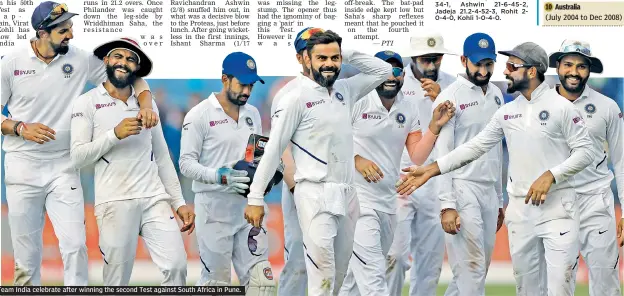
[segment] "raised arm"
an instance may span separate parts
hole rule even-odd
[[[78,169],[96,162],[121,140],[116,136],[114,129],[112,129],[93,140],[93,110],[89,103],[90,101],[86,98],[80,98],[75,100],[71,117],[71,141],[70,156],[73,166]]]
[[[354,101],[358,101],[386,80],[388,79],[392,72],[392,66],[388,63],[376,57],[353,50],[342,50],[343,64],[349,64],[361,72],[349,78],[338,80],[346,85]]]

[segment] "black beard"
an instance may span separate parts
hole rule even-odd
[[[482,87],[488,84],[492,74],[488,72],[488,73],[485,80],[478,80],[477,77],[482,75],[478,73],[478,71],[473,74],[470,73],[468,67],[466,67],[466,74],[468,78],[468,80],[477,86]]]
[[[340,69],[339,69],[335,67],[321,67],[318,71],[313,68],[311,70],[314,79],[317,83],[323,87],[332,87],[333,85],[337,79],[340,72]],[[335,74],[331,77],[327,78],[320,73],[325,71],[331,71]]]
[[[395,98],[400,91],[403,85],[403,81],[399,80],[390,81],[388,80],[377,87],[376,86],[376,90],[379,96],[383,99],[391,99]],[[387,89],[384,87],[387,82],[395,82],[396,86],[392,89],[391,90]]]
[[[248,100],[249,98],[248,96],[244,95],[238,95],[230,90],[229,88],[226,92],[226,95],[229,101],[233,104],[238,106],[242,106],[246,104]],[[246,98],[247,100],[243,101],[242,98]]]
[[[130,85],[133,85],[135,80],[136,80],[136,76],[135,72],[131,71],[128,67],[119,65],[121,66],[106,66],[106,70],[109,81],[117,88],[122,89]],[[118,79],[115,75],[115,70],[118,69],[122,69],[126,70],[129,74],[127,78],[123,79]]]
[[[525,71],[525,74],[522,80],[517,81],[513,80],[510,76],[506,76],[507,79],[511,79],[512,80],[512,84],[508,87],[506,92],[509,93],[513,93],[517,91],[522,91],[528,89],[529,85],[529,81]]]
[[[583,80],[580,76],[574,75],[568,75],[562,76],[564,75],[559,75],[560,82],[564,89],[570,93],[580,93],[583,91],[586,84],[589,78],[589,76],[584,79]],[[567,85],[566,83],[566,79],[569,78],[574,78],[574,77],[579,79],[579,83],[577,87],[572,88]]]
[[[59,55],[64,55],[68,53],[69,49],[69,45],[59,44],[58,45],[56,44],[50,43],[51,46],[54,52]],[[66,41],[65,39],[64,41]]]

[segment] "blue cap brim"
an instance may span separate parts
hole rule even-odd
[[[263,84],[265,84],[265,82],[256,74],[245,74],[247,75],[243,75],[235,76],[240,83],[245,85],[254,83],[258,81],[259,81]]]
[[[494,53],[476,53],[468,57],[470,61],[474,64],[476,64],[485,59],[492,59],[495,63],[496,61],[496,54]]]

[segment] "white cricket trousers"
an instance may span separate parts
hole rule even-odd
[[[517,287],[516,292],[518,296],[534,296],[538,295],[559,296],[574,296],[574,287],[569,284],[574,276],[573,269],[579,253],[579,210],[575,191],[571,189],[563,189],[548,193],[545,203],[539,206],[525,203],[525,196],[510,196],[506,214],[505,222],[508,228],[509,246]]]
[[[244,212],[248,200],[237,194],[213,192],[202,192],[195,195],[196,228],[196,235],[198,240],[200,260],[202,267],[200,278],[196,284],[197,286],[231,284],[231,269],[233,265],[241,286],[247,286],[250,280],[252,268],[257,264],[268,260],[269,250],[267,229],[265,225],[270,210],[265,205],[265,215],[262,228],[255,228],[244,219]],[[273,280],[272,270],[267,270],[263,273],[268,279]]]
[[[490,263],[495,243],[499,204],[494,184],[454,179],[453,186],[457,200],[457,210],[460,217],[461,225],[459,233],[453,235],[445,233],[448,260],[452,270],[453,276],[444,296],[485,296],[485,280]]]
[[[103,286],[125,286],[129,284],[134,264],[139,235],[142,237],[153,261],[164,277],[160,285],[167,286],[185,286],[187,274],[187,255],[179,227],[170,204],[168,194],[154,197],[112,201],[100,204],[95,207],[95,214],[99,232],[99,248],[104,262],[103,273]]]
[[[355,228],[360,212],[360,208],[355,188],[349,185],[341,195],[346,196],[345,203],[345,215],[337,215],[326,209],[328,200],[335,198],[341,198],[341,196],[334,196],[335,193],[325,192],[328,184],[304,181],[297,183],[295,190],[295,202],[303,237],[303,245],[306,258],[306,267],[308,278],[308,296],[320,296],[337,295],[344,280],[352,253]]]
[[[386,296],[390,295],[388,286],[386,280],[386,257],[392,243],[397,221],[396,214],[389,214],[370,208],[360,207],[360,217],[357,222],[354,239],[353,254],[351,257],[346,278],[340,291],[340,296],[354,296],[358,295],[373,296]]]
[[[590,296],[622,296],[619,277],[619,249],[617,244],[616,219],[614,208],[614,196],[610,187],[607,187],[588,194],[577,194],[577,200],[579,204],[580,218],[580,251],[589,270],[589,284]],[[576,276],[572,276],[571,286],[576,284]],[[575,275],[578,270],[578,264],[576,264],[574,271]]]
[[[280,275],[278,289],[278,296],[306,295],[307,277],[302,234],[298,218],[293,195],[290,191],[287,185],[283,182],[282,191],[282,200],[281,198],[284,228],[284,238],[285,242],[284,249],[284,266]]]
[[[83,192],[78,171],[73,168],[68,155],[59,159],[49,160],[36,160],[19,157],[13,153],[6,153],[4,162],[6,193],[6,197],[8,208],[8,219],[10,227],[15,263],[14,286],[41,286],[41,268],[43,249],[43,231],[46,211],[49,217],[59,242],[59,247],[64,267],[64,286],[84,286],[88,284],[88,258],[87,254]]]
[[[436,296],[437,288],[444,259],[445,243],[443,230],[440,223],[440,202],[437,196],[419,192],[418,190],[410,196],[407,201],[399,200],[398,223],[393,242],[388,255],[387,280],[391,296],[401,296],[405,280],[405,272],[410,269],[410,281],[409,296]],[[410,264],[410,254],[412,259]]]

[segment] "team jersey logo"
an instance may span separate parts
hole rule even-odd
[[[267,267],[266,266],[263,270],[264,276],[269,280],[273,280],[273,276],[271,268]]]
[[[497,96],[495,96],[495,100],[496,104],[500,106],[502,103],[501,99]]]
[[[248,68],[252,70],[255,69],[256,65],[255,67],[255,62],[251,59],[250,58],[247,62],[247,64]]]
[[[95,104],[96,111],[97,110],[103,108],[114,106],[116,106],[116,103],[114,102],[108,102],[110,103],[102,104]]]
[[[248,117],[245,119],[247,124],[249,127],[253,127],[253,120],[249,117]]]
[[[621,111],[619,114],[619,118],[623,118],[623,114]]]
[[[583,125],[584,123],[583,119],[581,118],[583,117],[578,116],[574,118],[573,119],[573,123],[575,124],[579,124]]]
[[[338,92],[336,92],[335,94],[335,98],[336,97],[338,101],[342,102],[343,105],[345,105],[344,100],[344,98],[342,94]]]
[[[545,121],[549,119],[549,115],[550,116],[548,111],[544,110],[539,113],[539,119],[543,121]]]
[[[306,103],[306,107],[309,108],[311,108],[315,106],[320,104],[324,104],[326,100],[322,99],[318,101],[308,102]]]
[[[14,76],[29,75],[34,75],[36,74],[36,70],[14,70]]]
[[[396,120],[399,125],[399,128],[401,128],[403,127],[405,122],[406,122],[406,118],[404,114],[400,113],[399,112],[396,116]]]
[[[584,106],[586,107],[584,107],[585,111],[589,114],[592,114],[596,112],[596,108],[594,104],[590,103]]]
[[[363,120],[364,119],[382,119],[381,115],[376,114],[364,113],[362,115]]]
[[[463,110],[464,110],[469,107],[476,106],[478,105],[478,101],[475,101],[470,103],[464,104],[460,104],[460,109]]]
[[[228,123],[228,119],[226,117],[226,119],[215,121],[210,121],[210,123],[209,123],[211,127],[213,127],[221,124]]]
[[[504,115],[504,120],[508,120],[520,118],[522,117],[522,114],[512,114],[510,115]]]
[[[70,64],[64,64],[62,67],[62,72],[64,73],[64,77],[66,78],[70,78],[72,73],[73,73],[74,69],[74,67]]]

